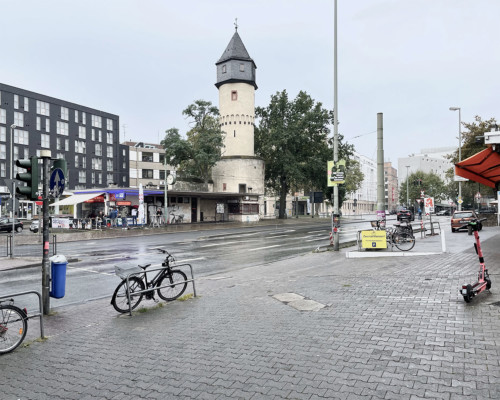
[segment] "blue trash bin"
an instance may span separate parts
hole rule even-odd
[[[67,266],[67,258],[63,255],[57,255],[50,257],[51,265],[51,284],[50,297],[56,298],[60,298],[64,297],[65,293],[66,272]]]

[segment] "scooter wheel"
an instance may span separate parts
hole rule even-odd
[[[467,294],[464,294],[463,297],[465,302],[468,303],[470,302],[473,296],[472,287],[469,283],[467,286]]]
[[[485,279],[486,283],[486,289],[489,290],[491,288],[492,284],[491,280],[488,278]]]

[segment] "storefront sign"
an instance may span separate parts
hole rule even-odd
[[[125,200],[126,196],[125,192],[121,192],[119,193],[110,193],[109,197],[110,201]]]
[[[384,230],[374,231],[376,230],[366,230],[361,232],[362,248],[369,249],[383,249],[387,248],[386,231]]]
[[[52,228],[62,228],[69,229],[69,218],[57,218],[53,217],[52,220]]]
[[[118,206],[129,206],[131,205],[131,201],[117,201],[116,204]]]
[[[224,204],[222,203],[217,203],[216,208],[216,213],[220,214],[224,214]]]

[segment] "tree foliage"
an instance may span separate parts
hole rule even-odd
[[[279,218],[284,218],[285,214],[286,195],[292,191],[321,191],[327,195],[332,192],[327,189],[327,161],[333,159],[333,153],[331,145],[328,140],[329,126],[333,118],[332,112],[322,108],[322,104],[313,100],[307,93],[301,91],[294,100],[289,100],[286,90],[271,96],[270,106],[257,108],[256,113],[258,124],[255,129],[255,144],[256,154],[264,159],[266,164],[265,181],[267,189],[280,197]],[[339,144],[339,159],[345,158],[347,171],[351,167],[350,176],[354,179],[362,179],[362,174],[354,164],[349,165],[349,158],[353,150],[352,146],[345,144]],[[353,182],[349,190],[360,185]]]
[[[492,126],[496,124],[495,118],[491,118],[483,121],[480,116],[476,116],[472,123],[462,122],[462,126],[466,129],[462,131],[462,137],[461,160],[464,160],[483,150],[487,147],[480,138],[487,132],[491,131]],[[496,191],[492,188],[472,181],[462,182],[462,191],[463,207],[467,208],[471,208],[474,202],[474,195],[479,191],[483,196],[487,195],[494,196]],[[447,194],[450,199],[457,200],[458,194],[458,182],[453,182],[454,172],[454,167],[447,171],[447,176],[450,182],[447,188]],[[459,153],[458,149],[448,157],[453,164],[459,163]]]
[[[414,205],[416,200],[421,198],[421,191],[424,191],[425,196],[434,198],[435,203],[439,203],[446,199],[447,199],[447,187],[444,181],[435,173],[426,173],[418,169],[417,171],[408,176],[407,179],[402,182],[399,192],[399,198],[400,204],[407,204],[407,186],[408,188],[408,195],[409,203],[407,207]]]
[[[167,129],[165,137],[161,144],[165,150],[165,155],[170,164],[178,166],[178,170],[188,175],[200,178],[206,183],[211,177],[211,173],[212,167],[221,159],[221,150],[223,146],[224,133],[220,128],[218,120],[219,113],[217,107],[212,106],[211,102],[200,100],[196,100],[193,104],[189,105],[182,113],[192,120],[193,126],[191,130],[187,133],[187,139],[182,138],[177,128]]]

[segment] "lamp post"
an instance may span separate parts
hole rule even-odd
[[[409,170],[410,166],[407,165],[406,167],[407,171],[407,180],[406,178],[407,182],[407,201],[406,205],[408,209],[409,207],[409,178],[408,180],[409,176]]]
[[[14,167],[13,154],[14,129],[18,126],[12,123],[11,127],[10,148],[10,178],[12,182],[12,186],[11,190],[12,190],[11,196],[12,200],[12,209],[11,213],[12,223],[12,232],[11,253],[11,258],[13,258],[14,240],[15,217],[15,185],[13,181],[13,171]]]
[[[461,108],[459,107],[450,107],[449,110],[452,111],[457,111],[458,109],[459,115],[459,145],[458,149],[459,153],[459,163],[461,160],[461,140],[462,142],[461,135]],[[461,181],[458,181],[459,185],[458,204],[458,211],[461,211],[462,207],[461,206],[462,200]]]
[[[164,217],[165,225],[167,225],[167,217],[168,199],[168,195],[167,172],[167,166],[166,155],[165,153],[164,160]]]

